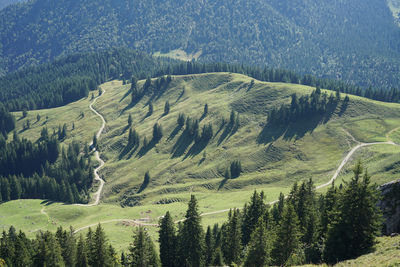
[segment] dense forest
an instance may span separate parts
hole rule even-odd
[[[359,256],[371,250],[381,227],[381,212],[377,206],[379,195],[376,186],[371,184],[369,176],[360,163],[355,164],[353,178],[338,187],[332,185],[325,194],[317,194],[312,180],[299,184],[295,183],[287,197],[281,194],[278,201],[271,206],[265,202],[265,193],[254,192],[249,202],[241,209],[231,209],[226,222],[203,230],[197,199],[192,194],[184,220],[176,225],[168,211],[159,221],[159,254],[145,227],[136,227],[129,250],[119,256],[108,242],[102,227],[98,225],[95,231],[89,230],[85,236],[74,234],[72,227],[68,232],[59,227],[55,234],[48,232],[39,232],[34,240],[28,240],[23,232],[18,233],[12,226],[8,232],[3,231],[0,241],[0,267],[2,261],[9,266],[137,266],[143,267],[172,266],[236,266],[257,267],[270,265],[287,266],[309,263],[331,263]]]
[[[89,90],[96,90],[97,86],[111,79],[124,79],[129,78],[134,75],[140,78],[145,78],[148,76],[153,76],[155,71],[161,68],[170,61],[166,59],[162,60],[156,59],[142,53],[124,49],[120,49],[96,53],[77,54],[62,58],[51,63],[35,67],[28,68],[0,78],[0,101],[6,104],[7,108],[12,111],[26,109],[31,109],[50,108],[64,105],[77,100],[88,95]]]
[[[2,9],[12,4],[19,3],[19,2],[23,2],[23,0],[0,0],[0,9]]]
[[[385,1],[373,0],[340,1],[318,0],[301,1],[261,0],[244,1],[240,0],[207,1],[143,0],[87,0],[79,1],[57,0],[33,0],[20,5],[12,6],[0,11],[1,70],[3,74],[17,69],[50,61],[61,55],[87,51],[96,51],[118,47],[129,47],[150,53],[159,51],[166,53],[175,49],[181,49],[189,54],[200,53],[200,60],[211,62],[249,63],[260,66],[273,66],[290,69],[323,77],[352,81],[359,85],[387,88],[398,87],[400,83],[399,70],[400,29],[397,25]]]
[[[88,146],[82,148],[78,143],[71,143],[67,149],[60,149],[59,141],[66,137],[66,125],[56,132],[51,135],[47,132],[47,128],[43,128],[40,139],[34,142],[19,137],[15,131],[14,136],[12,141],[8,142],[0,135],[0,202],[18,199],[47,199],[55,201],[62,201],[68,203],[87,203],[89,198],[88,189],[91,187],[93,179],[93,171]]]
[[[377,100],[389,102],[400,102],[400,90],[392,88],[391,90],[369,88],[363,88],[339,80],[325,79],[318,78],[311,75],[300,75],[292,71],[280,69],[251,67],[238,64],[212,63],[183,62],[162,58],[155,58],[139,52],[127,49],[115,49],[97,53],[75,54],[38,67],[31,67],[0,78],[0,100],[6,107],[0,106],[0,128],[1,132],[8,132],[2,121],[6,110],[13,111],[28,109],[50,108],[64,105],[77,100],[88,95],[89,90],[95,90],[100,84],[112,79],[131,80],[132,75],[136,79],[143,79],[165,75],[178,75],[214,72],[226,72],[241,73],[262,81],[291,83],[308,85],[361,96]],[[147,90],[146,86],[143,91]]]

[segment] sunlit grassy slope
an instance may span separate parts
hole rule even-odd
[[[275,129],[264,129],[269,109],[290,101],[290,94],[309,94],[314,88],[299,85],[261,82],[257,81],[251,87],[251,78],[239,74],[221,73],[211,73],[198,75],[174,76],[169,86],[153,97],[148,95],[135,105],[131,105],[130,85],[124,85],[119,81],[111,81],[101,86],[105,93],[98,100],[95,107],[106,119],[107,125],[99,141],[101,156],[107,163],[100,173],[106,182],[99,207],[83,207],[58,204],[46,205],[39,200],[21,200],[0,205],[0,227],[6,228],[12,225],[29,232],[32,236],[37,229],[54,229],[59,225],[77,228],[103,221],[115,219],[137,219],[144,218],[153,223],[169,209],[177,219],[183,217],[190,194],[197,194],[201,213],[236,207],[241,207],[255,189],[265,191],[268,201],[275,200],[281,191],[286,193],[295,181],[312,178],[317,185],[329,180],[345,155],[356,143],[346,131],[362,142],[370,142],[391,140],[400,142],[400,130],[391,131],[400,126],[400,105],[379,102],[352,96],[347,108],[339,104],[328,121],[320,122],[310,119],[301,120],[284,132],[277,133]],[[47,126],[51,131],[66,123],[68,127],[68,136],[64,143],[74,140],[84,143],[89,142],[102,123],[89,109],[90,97],[66,106],[50,110],[30,111],[27,118],[19,119],[21,114],[17,113],[17,127],[20,135],[36,141],[43,126]],[[372,176],[373,182],[382,183],[395,179],[400,169],[400,147],[379,145],[360,149],[353,157],[362,159]],[[201,120],[200,127],[211,122],[215,135],[206,147],[196,147],[193,142],[186,142],[182,136],[183,130],[176,127],[179,113]],[[128,134],[127,121],[130,113],[133,118],[133,126],[139,134],[142,142],[144,137],[151,141],[153,125],[157,122],[163,127],[163,137],[157,145],[144,152],[141,148],[126,150]],[[104,224],[112,242],[120,249],[126,248],[130,240],[132,229],[127,223],[111,222]],[[223,175],[232,160],[240,160],[244,171],[238,179],[225,180]],[[226,131],[226,126],[221,126],[223,120],[228,121],[232,109],[240,116],[240,128],[234,133]],[[203,217],[204,226],[225,220],[226,213]],[[150,172],[150,183],[143,192],[137,193],[146,171]],[[350,177],[351,162],[345,169],[339,179]],[[149,100],[153,102],[154,110],[153,115],[147,116]],[[167,100],[170,104],[170,113],[164,117],[164,105]],[[22,127],[29,118],[32,128],[23,131]],[[203,119],[203,107],[207,103],[210,110]],[[37,114],[41,114],[41,120],[35,124]],[[123,208],[120,203],[137,206]],[[44,207],[47,215],[39,211]],[[150,227],[154,237],[156,230]],[[142,86],[145,81],[140,81],[138,87]]]

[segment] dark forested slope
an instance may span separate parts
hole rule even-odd
[[[57,0],[35,0],[22,5],[12,6],[0,12],[1,65],[3,73],[25,66],[47,61],[57,56],[79,51],[90,51],[112,47],[121,47],[125,46],[149,52],[168,52],[175,49],[181,49],[189,53],[201,52],[200,60],[240,62],[286,68],[308,73],[354,81],[363,86],[398,87],[400,80],[398,76],[400,61],[400,28],[395,24],[392,14],[385,1],[373,0],[342,1],[314,0],[301,1],[255,0],[248,1],[238,0],[206,1],[148,0],[83,0],[77,1]]]

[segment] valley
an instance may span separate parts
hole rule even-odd
[[[361,159],[372,175],[373,182],[380,184],[393,180],[400,167],[396,164],[400,151],[398,147],[392,145],[400,140],[398,130],[400,120],[397,116],[400,104],[384,103],[350,95],[346,107],[341,101],[326,121],[304,119],[281,131],[265,128],[267,116],[271,109],[290,102],[290,96],[294,93],[300,96],[311,93],[314,88],[291,84],[260,82],[244,75],[229,73],[209,73],[195,75],[173,76],[171,82],[156,94],[148,94],[135,103],[131,102],[130,85],[114,80],[101,85],[103,94],[96,99],[94,109],[105,118],[106,123],[103,131],[97,131],[102,125],[101,118],[90,110],[91,97],[54,109],[30,111],[27,117],[16,122],[21,136],[35,141],[40,135],[42,123],[32,124],[31,129],[21,130],[27,119],[33,121],[38,114],[47,119],[45,124],[49,131],[65,123],[69,126],[64,145],[74,141],[89,143],[94,134],[98,134],[98,150],[105,163],[99,174],[105,182],[103,191],[100,184],[94,184],[91,206],[68,205],[37,200],[16,200],[0,205],[0,225],[6,230],[11,224],[33,236],[40,229],[56,230],[57,226],[70,227],[85,232],[87,226],[102,222],[113,246],[119,250],[125,250],[131,239],[132,226],[146,224],[155,241],[157,229],[153,225],[158,223],[158,218],[170,210],[175,220],[183,218],[187,201],[193,193],[198,199],[205,226],[224,221],[229,208],[241,207],[255,189],[265,191],[267,203],[276,200],[280,192],[288,193],[291,183],[311,179],[324,191],[329,180],[341,171],[337,183],[349,178],[354,159]],[[211,123],[214,134],[206,145],[199,146],[194,141],[184,142],[184,127],[178,128],[177,119],[181,112],[190,117],[200,119],[200,127]],[[163,137],[149,149],[143,150],[143,146],[127,149],[129,128],[134,128],[139,134],[141,144],[143,139],[152,140],[151,133],[155,122],[162,126]],[[240,176],[234,179],[225,179],[224,175],[229,161],[240,160],[243,170]],[[229,118],[232,111],[239,115],[240,125],[236,131],[228,130]],[[150,174],[150,181],[145,189],[138,193],[143,182],[143,177],[148,170]],[[165,115],[164,108],[166,100],[170,105],[170,111]],[[132,115],[132,126],[128,127],[128,116]],[[101,192],[99,206],[95,192]],[[204,115],[204,104],[208,104],[208,112]],[[153,105],[153,112],[149,114],[149,103]],[[145,81],[138,81],[138,88],[144,85]],[[158,80],[153,78],[152,84],[157,84]],[[17,119],[21,113],[15,113]]]

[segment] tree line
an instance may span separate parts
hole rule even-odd
[[[127,49],[115,49],[108,51],[93,53],[83,53],[64,57],[53,62],[12,73],[0,78],[0,100],[5,106],[6,110],[13,111],[28,109],[26,110],[57,107],[70,103],[88,95],[89,90],[95,90],[101,84],[112,79],[121,79],[125,82],[132,79],[132,85],[136,85],[137,79],[147,79],[143,91],[132,86],[132,99],[137,102],[150,88],[160,93],[172,79],[169,75],[181,75],[214,72],[226,72],[241,73],[262,81],[291,83],[307,85],[357,95],[376,100],[396,103],[400,101],[400,90],[393,88],[389,90],[384,89],[362,88],[349,83],[336,80],[319,78],[309,75],[300,75],[292,71],[282,69],[264,68],[236,64],[216,63],[182,62],[164,58],[155,58],[142,53]],[[168,74],[167,78],[161,77],[153,86],[149,77],[160,77]]]
[[[166,59],[157,59],[140,52],[127,49],[113,49],[113,50],[94,53],[84,53],[76,54],[60,58],[51,63],[47,63],[36,67],[31,67],[12,73],[0,78],[0,101],[5,104],[8,110],[13,111],[26,109],[30,110],[34,109],[51,108],[64,105],[80,99],[87,96],[90,90],[96,90],[99,85],[109,80],[116,79],[127,79],[134,75],[142,79],[152,75],[164,65],[173,60]]]
[[[296,93],[291,95],[291,100],[290,104],[283,104],[278,108],[273,108],[269,113],[268,119],[268,123],[277,126],[281,126],[289,124],[287,123],[295,122],[304,118],[308,118],[312,116],[318,116],[322,118],[326,117],[333,113],[336,107],[341,100],[341,94],[337,90],[335,96],[332,92],[329,96],[326,92],[322,93],[319,87],[310,94],[303,95],[299,98]],[[346,108],[349,101],[349,97],[347,95],[343,100],[342,109]]]
[[[86,145],[83,149],[78,143],[74,142],[67,147],[60,148],[59,137],[61,133],[48,134],[47,128],[43,128],[40,139],[35,142],[30,141],[24,138],[20,138],[16,132],[14,132],[13,140],[6,142],[4,138],[0,135],[0,202],[18,199],[48,199],[56,201],[62,201],[67,203],[88,202],[88,190],[91,186],[93,179],[93,168],[90,159],[89,149]]]

